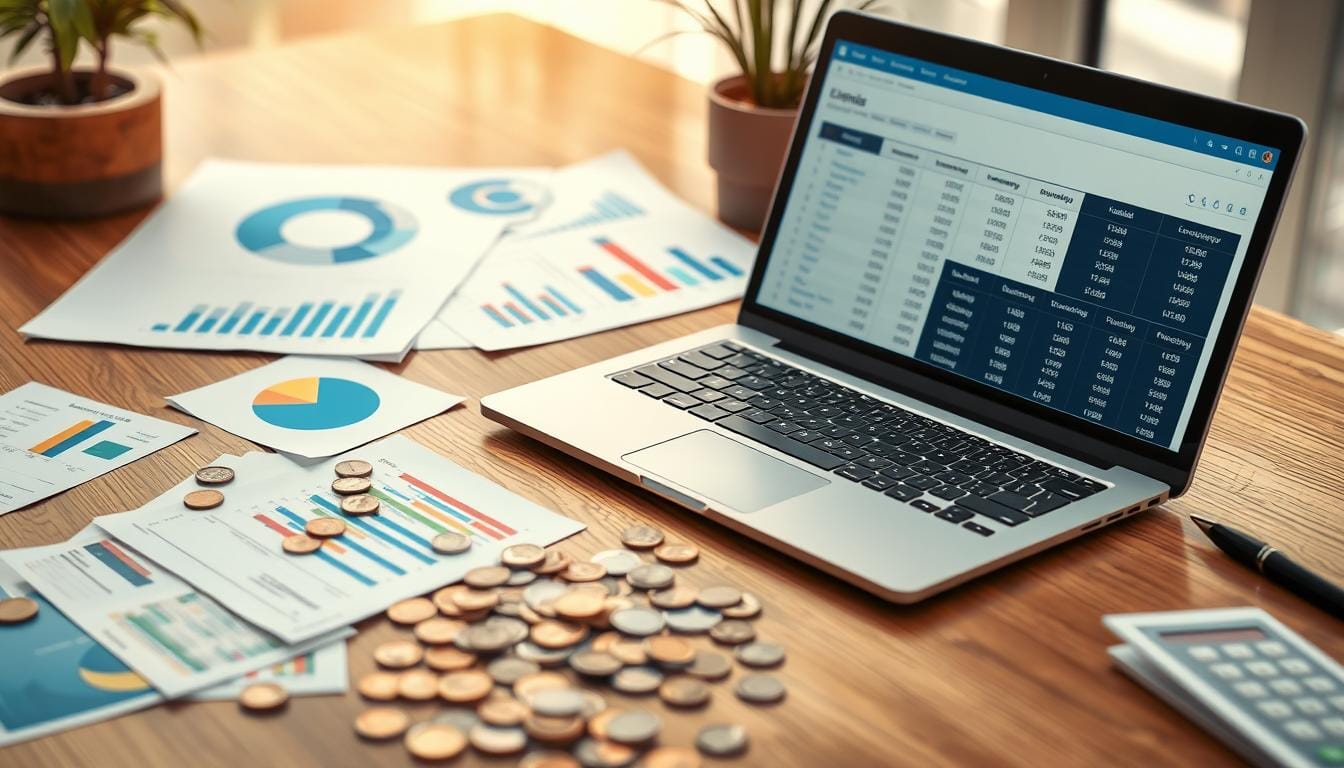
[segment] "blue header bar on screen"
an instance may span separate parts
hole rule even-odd
[[[1278,149],[1252,143],[1092,103],[845,41],[840,39],[835,45],[833,60],[859,65],[879,71],[1079,122],[1262,169],[1274,170],[1279,159]]]

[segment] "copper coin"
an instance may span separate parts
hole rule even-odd
[[[433,616],[415,624],[413,632],[417,640],[428,645],[444,645],[452,642],[459,632],[467,626],[461,621],[438,616]]]
[[[717,624],[709,630],[710,637],[717,642],[726,645],[738,645],[749,642],[755,639],[756,635],[754,628],[750,623],[742,620],[726,620]]]
[[[389,607],[386,612],[387,617],[395,623],[408,626],[416,624],[436,615],[437,609],[434,603],[429,598],[417,597],[398,602]]]
[[[481,566],[467,571],[463,578],[463,583],[477,589],[488,589],[500,586],[506,583],[510,575],[509,568],[502,566]]]
[[[639,550],[652,549],[661,544],[665,538],[662,531],[651,526],[641,524],[628,527],[621,533],[621,541],[626,547]]]
[[[706,680],[721,680],[729,676],[732,670],[731,660],[726,655],[710,651],[697,651],[691,665],[684,670],[686,674]]]
[[[277,710],[285,705],[289,699],[289,692],[279,684],[267,682],[248,684],[239,694],[238,703],[244,709],[255,712],[265,712]]]
[[[572,646],[583,640],[588,634],[587,627],[576,623],[548,620],[532,626],[530,632],[530,638],[535,644],[544,648],[555,649]]]
[[[609,646],[608,652],[624,664],[636,666],[647,664],[648,659],[641,640],[621,637]]]
[[[423,658],[424,662],[428,668],[440,672],[458,671],[469,668],[476,663],[476,656],[449,645],[431,647],[424,651]]]
[[[524,728],[528,735],[539,742],[550,744],[567,744],[577,739],[583,734],[585,727],[584,720],[579,716],[565,717],[549,717],[532,714],[524,722]]]
[[[669,588],[651,592],[649,596],[650,603],[655,607],[667,609],[680,609],[688,607],[695,603],[698,592],[694,587],[678,585]]]
[[[457,727],[446,723],[427,722],[417,724],[407,732],[403,743],[410,754],[419,760],[428,761],[444,761],[458,756],[467,747],[467,738]]]
[[[421,647],[413,641],[407,640],[394,640],[383,643],[376,647],[373,653],[374,660],[381,666],[391,669],[404,669],[414,666],[420,662],[424,655]]]
[[[516,726],[522,723],[529,713],[528,708],[520,702],[511,697],[494,697],[486,700],[478,706],[477,713],[481,720],[490,725],[501,727],[509,727]]]
[[[697,602],[702,606],[712,609],[721,609],[741,603],[742,595],[741,591],[734,587],[723,585],[706,587],[700,591],[697,597]]]
[[[659,635],[646,638],[644,642],[644,649],[648,657],[664,666],[681,667],[689,666],[693,662],[695,655],[694,646],[688,641],[680,637],[667,635]]]
[[[484,611],[495,607],[499,601],[499,593],[494,590],[487,590],[467,588],[453,593],[451,597],[454,604],[463,611]]]
[[[27,597],[13,597],[0,600],[0,624],[17,624],[25,622],[36,616],[39,610],[39,603]]]
[[[542,564],[547,556],[543,548],[534,544],[517,544],[506,547],[502,550],[500,555],[501,563],[511,568],[530,568]]]
[[[228,483],[235,479],[235,473],[233,469],[221,466],[207,466],[196,471],[195,475],[195,479],[199,484],[206,485],[223,485]]]
[[[451,703],[469,703],[479,701],[487,696],[494,686],[494,681],[485,671],[469,669],[450,673],[443,676],[440,681],[439,688],[439,695],[445,700]]]
[[[360,736],[368,739],[383,740],[394,738],[405,732],[410,723],[409,717],[403,710],[390,707],[374,707],[363,711],[355,718],[354,725],[356,733]]]
[[[573,619],[589,619],[603,612],[606,599],[605,593],[589,589],[574,589],[568,591],[553,602],[552,607],[558,616]]]
[[[644,756],[643,764],[644,768],[700,768],[703,764],[699,755],[695,750],[685,747],[661,746],[649,751]]]
[[[367,494],[356,494],[342,497],[340,503],[341,511],[352,516],[362,516],[378,514],[382,503],[376,498]]]
[[[678,707],[695,707],[702,706],[710,700],[710,689],[703,680],[689,677],[675,677],[667,680],[659,688],[659,697],[667,704]]]
[[[518,768],[581,768],[581,764],[573,757],[567,753],[550,750],[530,752],[524,756],[518,765]]]
[[[592,650],[600,652],[607,652],[614,643],[622,637],[618,632],[611,631],[607,631],[593,638],[591,645]]]
[[[682,543],[666,543],[656,548],[653,553],[657,559],[666,563],[675,564],[685,564],[694,562],[699,556],[699,549],[693,545]]]
[[[606,576],[606,569],[601,563],[574,561],[559,575],[569,582],[591,582],[596,581]]]
[[[472,746],[481,752],[490,755],[504,755],[515,754],[526,749],[528,737],[524,729],[517,727],[505,727],[495,726],[484,722],[479,723],[470,730],[469,736]]]
[[[453,598],[459,592],[465,591],[469,588],[459,584],[441,588],[432,594],[431,599],[440,612],[447,616],[456,618],[462,616],[462,609],[457,606]]]
[[[439,676],[434,672],[424,669],[410,669],[400,674],[398,678],[398,694],[403,698],[414,701],[428,701],[433,699],[438,695],[439,681]]]
[[[743,592],[740,604],[724,607],[721,612],[725,618],[742,619],[755,617],[761,613],[762,605],[761,601],[753,593]]]
[[[622,668],[623,663],[613,655],[602,651],[589,650],[576,653],[569,657],[568,662],[571,668],[583,675],[591,677],[607,677],[616,673]]]
[[[365,675],[359,679],[356,688],[359,694],[367,699],[379,701],[390,701],[397,698],[400,675],[389,672],[377,671]]]
[[[361,460],[347,460],[336,463],[334,470],[336,475],[341,478],[367,478],[371,476],[373,471],[373,467],[371,463]]]
[[[530,706],[530,699],[542,690],[546,690],[572,687],[568,677],[556,672],[542,671],[521,676],[513,685],[514,694],[524,704]]]
[[[329,517],[319,517],[308,521],[305,526],[305,531],[308,536],[319,539],[336,537],[344,534],[346,530],[346,523],[341,519]]]
[[[309,554],[317,551],[322,545],[321,540],[310,537],[305,534],[295,534],[286,537],[282,542],[282,548],[285,552],[298,555]]]
[[[548,575],[558,573],[566,569],[573,560],[568,554],[554,549],[546,550],[546,559],[541,563],[532,569],[539,574]]]
[[[372,487],[372,483],[368,478],[358,477],[341,477],[332,482],[331,489],[335,494],[342,496],[347,496],[368,493]]]
[[[197,510],[206,510],[218,507],[223,503],[225,498],[222,492],[212,489],[190,491],[183,497],[183,503],[188,509]]]
[[[532,661],[511,656],[503,656],[493,660],[487,665],[486,670],[499,686],[511,686],[524,676],[538,672],[540,668],[538,664]]]
[[[467,551],[472,545],[471,537],[461,533],[451,531],[438,534],[431,541],[431,547],[440,554],[457,554]]]
[[[577,743],[573,749],[574,754],[578,757],[581,765],[590,766],[602,766],[606,768],[630,765],[634,760],[636,753],[633,748],[610,741],[588,738]]]

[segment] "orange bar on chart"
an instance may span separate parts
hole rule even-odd
[[[623,273],[617,276],[619,281],[633,292],[642,297],[650,297],[656,295],[656,292],[632,273]]]
[[[48,438],[29,449],[31,453],[36,453],[40,454],[71,437],[81,431],[93,425],[92,420],[83,420],[68,428]]]

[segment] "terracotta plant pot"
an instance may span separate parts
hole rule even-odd
[[[758,232],[763,226],[777,179],[787,151],[797,114],[797,109],[774,109],[759,107],[750,101],[750,90],[745,78],[739,75],[719,81],[711,89],[709,95],[709,163],[717,172],[719,218],[729,225]]]
[[[162,147],[161,92],[158,80],[150,76],[119,72],[111,75],[114,84],[127,92],[102,102],[69,106],[34,106],[23,102],[28,95],[47,89],[51,75],[44,71],[25,70],[0,81],[0,213],[45,217],[78,218],[98,216],[143,206],[160,198],[162,189],[161,170]],[[92,72],[78,71],[74,75],[81,84],[92,78]]]

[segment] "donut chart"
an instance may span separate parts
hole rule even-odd
[[[546,202],[549,194],[545,187],[536,183],[514,179],[499,178],[478,181],[458,187],[449,196],[450,203],[460,209],[473,213],[488,215],[517,215],[531,212]]]
[[[306,431],[336,429],[356,424],[372,416],[380,407],[380,397],[374,390],[363,384],[346,379],[330,377],[305,377],[277,383],[257,393],[252,402],[253,413],[264,422],[280,428]]]
[[[350,263],[385,255],[403,246],[415,236],[418,226],[414,217],[407,211],[382,201],[357,197],[309,197],[284,202],[262,208],[244,218],[236,227],[235,238],[244,249],[263,257],[290,264],[305,265],[328,265]],[[361,241],[331,248],[312,247],[286,241],[282,229],[292,217],[319,211],[345,211],[364,216],[372,226],[372,231]]]

